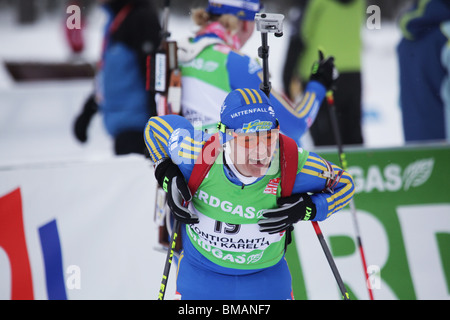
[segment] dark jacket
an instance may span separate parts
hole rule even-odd
[[[144,0],[116,0],[103,5],[109,16],[108,22],[105,27],[104,48],[98,74],[98,89],[99,105],[104,117],[104,122],[108,133],[114,137],[125,131],[143,131],[149,118],[156,114],[154,95],[146,88],[149,72],[148,59],[159,46],[161,29],[157,12],[150,1]]]
[[[421,0],[415,2],[411,10],[405,13],[400,21],[403,37],[397,48],[399,63],[400,93],[400,101],[402,112],[405,141],[430,140],[440,140],[446,137],[445,113],[446,103],[450,113],[450,101],[445,99],[450,97],[449,75],[450,63],[450,2],[446,0],[437,0],[425,1]]]

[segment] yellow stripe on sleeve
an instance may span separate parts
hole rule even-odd
[[[156,140],[157,143],[159,148],[162,152],[164,155],[164,157],[169,157],[169,156],[162,145],[161,145],[160,141]]]
[[[168,145],[168,141],[169,140],[165,139],[155,131],[152,131],[154,136],[156,137],[159,142],[163,142],[167,147]]]
[[[300,117],[304,117],[310,110],[312,106],[313,105],[316,98],[316,95],[313,91],[311,95],[311,96],[307,105],[303,111],[299,114]]]
[[[200,152],[202,151],[202,147],[197,147],[190,145],[183,141],[180,145],[181,148],[195,152]]]
[[[170,135],[165,129],[154,122],[151,122],[150,125],[152,127],[154,134],[156,130],[156,132],[158,132],[165,137],[166,143],[167,145],[167,142],[170,137]]]
[[[199,155],[190,154],[192,153],[187,153],[183,151],[179,151],[178,154],[181,157],[189,159],[193,159],[196,160],[198,156]]]
[[[354,189],[349,193],[350,189],[352,188],[352,184],[348,174],[344,173],[340,180],[340,183],[344,183],[347,185],[339,191],[340,192],[335,193],[328,198],[327,199],[328,204],[329,202],[328,208],[329,212],[333,213],[333,212],[337,211],[337,206],[343,203],[346,203],[351,198],[354,193]],[[346,194],[347,193],[348,193],[345,197],[337,201],[334,200]],[[343,177],[347,176],[347,178]]]
[[[311,176],[320,177],[318,178],[327,179],[321,175],[322,174],[318,172],[313,170],[307,169],[306,169],[303,167],[301,171],[303,173],[307,174]]]
[[[168,130],[170,136],[174,130],[165,120],[160,117],[155,117],[155,121],[156,120],[159,122]]]
[[[187,136],[187,137],[184,138],[184,140],[187,140],[185,141],[192,143],[190,144],[195,144],[203,146],[205,143],[205,141],[198,141],[191,138]]]
[[[305,162],[305,166],[310,166],[318,169],[322,171],[327,171],[327,167],[321,164],[315,162],[307,161]]]
[[[150,132],[150,127],[148,124],[145,130],[146,141],[149,145],[151,150],[149,150],[151,155],[155,154],[154,155],[158,158],[153,160],[154,162],[163,158],[160,153],[159,153],[150,136],[149,130]],[[153,158],[153,156],[151,157]]]
[[[309,90],[302,99],[301,103],[299,104],[295,110],[297,112],[298,112],[303,109],[303,108],[308,100],[310,94]]]

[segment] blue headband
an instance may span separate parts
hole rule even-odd
[[[225,14],[231,14],[236,15],[239,19],[244,20],[254,20],[255,14],[259,12],[262,7],[259,0],[210,0],[206,11],[212,14],[220,15]]]

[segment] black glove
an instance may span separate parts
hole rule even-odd
[[[278,199],[277,203],[280,208],[264,210],[262,216],[262,218],[258,223],[262,232],[267,232],[270,234],[281,232],[288,229],[293,224],[301,220],[305,221],[312,220],[316,214],[316,207],[311,198],[307,193],[303,193],[301,194],[295,194],[288,197]]]
[[[75,136],[79,141],[83,143],[87,141],[87,130],[91,120],[93,116],[98,110],[98,106],[95,100],[95,96],[93,93],[86,101],[83,107],[82,111],[77,117],[74,123],[74,127],[73,128]]]
[[[189,203],[192,199],[192,196],[183,175],[177,165],[174,164],[170,158],[166,158],[155,167],[155,176],[160,186],[166,191],[168,196],[167,201],[169,207],[174,215],[174,218],[183,223],[188,224],[194,224],[199,222],[198,217],[183,206],[183,200]]]
[[[327,91],[332,89],[336,79],[338,78],[338,72],[334,64],[334,57],[330,56],[325,59],[322,51],[319,50],[319,60],[313,63],[310,80],[314,80],[319,82],[324,85]]]

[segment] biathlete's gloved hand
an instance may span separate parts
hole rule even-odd
[[[338,78],[338,72],[334,64],[334,57],[330,56],[325,59],[322,51],[319,49],[319,60],[314,62],[311,73],[310,80],[314,80],[319,82],[324,85],[327,91],[332,89],[336,79]]]
[[[264,210],[262,214],[262,218],[258,223],[262,232],[267,232],[270,234],[277,233],[286,230],[293,224],[301,220],[305,221],[312,220],[316,215],[316,207],[311,198],[307,193],[303,193],[301,194],[295,194],[288,197],[278,199],[277,203],[280,208]]]
[[[75,120],[73,129],[75,137],[81,142],[87,142],[87,130],[91,120],[93,116],[98,110],[98,106],[95,100],[95,95],[92,93],[86,101],[84,105],[81,113],[77,116]]]
[[[194,224],[199,222],[198,217],[183,206],[183,200],[189,203],[192,199],[192,196],[183,175],[177,165],[174,164],[170,158],[166,158],[162,162],[158,163],[155,169],[155,176],[159,184],[167,193],[167,202],[169,207],[174,215],[174,218],[183,223],[188,224]]]

